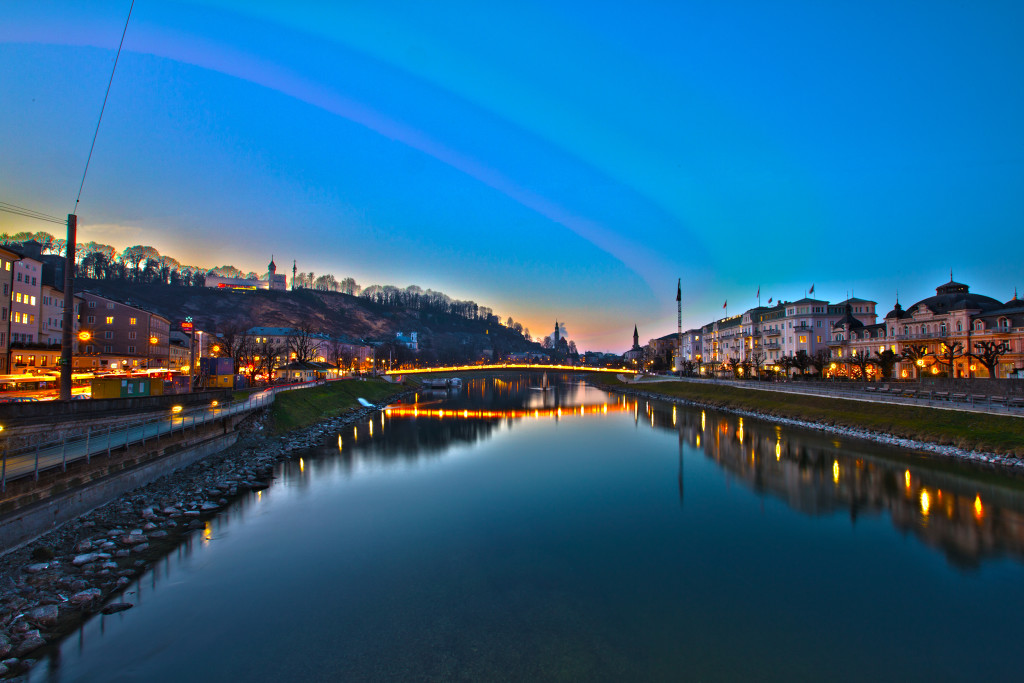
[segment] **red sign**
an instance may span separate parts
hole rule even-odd
[[[190,321],[185,321],[180,324],[182,332],[193,332],[193,323]]]

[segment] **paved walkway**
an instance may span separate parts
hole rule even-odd
[[[210,406],[179,414],[136,421],[118,427],[108,426],[104,428],[88,429],[85,435],[72,439],[52,441],[5,454],[0,469],[0,477],[4,485],[8,481],[57,467],[64,467],[68,463],[108,453],[112,449],[160,439],[190,429],[194,430],[203,424],[261,408],[273,402],[275,391],[265,390],[250,396],[245,402],[230,404],[224,407]]]
[[[893,390],[887,393],[877,393],[878,384],[874,387],[877,391],[867,391],[871,386],[828,385],[810,381],[767,382],[717,379],[707,379],[667,376],[646,376],[636,379],[618,375],[632,386],[659,382],[676,381],[736,387],[745,390],[785,392],[806,395],[816,395],[877,403],[923,406],[939,409],[1024,417],[1024,404],[1005,399],[992,401],[992,397],[959,393],[965,399],[952,401],[949,396],[957,396],[957,393],[922,391],[914,384],[904,383],[890,386]],[[914,391],[916,395],[905,395]]]

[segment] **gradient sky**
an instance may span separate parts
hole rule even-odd
[[[814,283],[816,296],[837,301],[852,293],[891,309],[897,289],[904,306],[931,294],[950,272],[975,290],[1006,301],[1024,282],[1021,254],[1024,214],[1024,2],[553,2],[275,2],[241,1],[181,2],[140,0],[135,6],[78,212],[80,241],[151,245],[187,264],[264,271],[272,253],[279,266],[354,278],[361,284],[418,285],[476,301],[545,335],[561,319],[581,349],[624,351],[637,323],[642,340],[675,331],[675,278],[682,277],[685,328],[720,317],[724,299],[735,314],[763,299],[798,299]],[[129,1],[4,0],[0,13],[0,200],[61,216],[72,210]],[[61,229],[0,213],[0,231]]]

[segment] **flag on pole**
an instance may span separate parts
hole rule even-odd
[[[681,301],[681,278],[677,283],[677,295],[676,300],[677,302]]]
[[[727,307],[727,299],[723,304],[723,309],[726,309]]]
[[[773,300],[773,299],[771,296],[768,301],[768,304],[771,304]]]
[[[815,287],[813,282],[812,284],[809,291],[810,294],[814,294],[814,291]]]
[[[756,297],[757,298],[759,299],[760,295],[760,289],[758,285],[758,287]]]

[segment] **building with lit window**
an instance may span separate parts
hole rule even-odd
[[[21,258],[20,254],[5,247],[0,247],[0,374],[8,374],[10,370],[9,346],[11,337],[11,315],[13,299],[14,264]]]
[[[272,261],[268,264],[268,272],[260,279],[232,278],[213,275],[207,275],[204,282],[205,286],[210,288],[227,289],[242,291],[259,290],[266,290],[283,291],[287,290],[287,277],[283,274],[277,274],[277,268],[272,256]]]
[[[79,354],[83,360],[76,360],[76,367],[112,370],[158,368],[168,368],[170,321],[165,317],[131,304],[106,298],[84,290],[80,295],[84,301],[80,309]],[[88,362],[91,356],[95,363]]]

